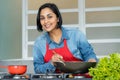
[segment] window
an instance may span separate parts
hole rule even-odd
[[[74,0],[23,0],[23,39],[22,44],[23,44],[22,48],[23,50],[22,52],[23,58],[32,58],[32,48],[35,40],[37,36],[39,36],[41,33],[36,30],[36,16],[38,8],[44,3],[47,2],[51,2],[57,4],[57,5],[59,8],[62,15],[64,21],[63,24],[64,27],[71,27],[69,28],[75,27],[79,29],[85,33],[89,41],[92,45],[94,47],[95,53],[96,53],[98,57],[104,56],[110,53],[115,52],[120,52],[120,50],[118,49],[120,46],[120,14],[120,1],[118,0],[113,1],[113,0]],[[69,1],[69,6],[68,4]]]

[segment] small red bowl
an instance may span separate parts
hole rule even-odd
[[[24,74],[27,70],[27,65],[8,65],[8,72],[11,74],[16,75],[20,75]]]

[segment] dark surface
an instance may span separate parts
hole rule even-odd
[[[30,74],[18,75],[4,74],[0,74],[0,80],[92,80],[92,78],[87,78],[83,76],[78,77],[80,78],[76,77],[68,77],[72,74],[65,74],[67,73],[63,74],[64,73],[60,74]],[[82,77],[82,78],[81,79],[81,77]]]

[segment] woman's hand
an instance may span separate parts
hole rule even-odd
[[[89,59],[88,62],[96,62],[96,60],[94,59]]]
[[[54,51],[53,50],[53,55],[51,59],[52,65],[54,62],[58,62],[63,61],[63,57]]]

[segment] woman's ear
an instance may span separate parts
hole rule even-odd
[[[57,22],[59,22],[59,18],[57,18]]]

